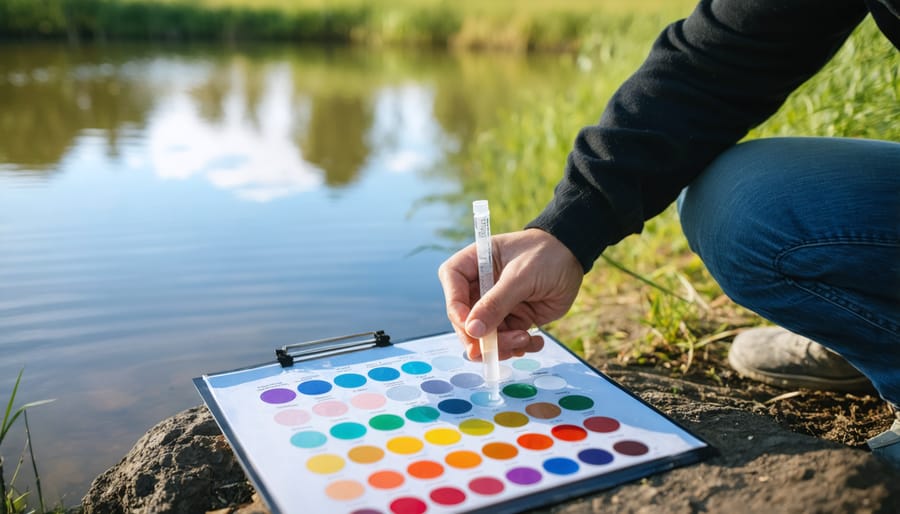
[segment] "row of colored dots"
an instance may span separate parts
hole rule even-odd
[[[411,421],[425,423],[437,420],[442,411],[448,414],[463,414],[472,410],[473,403],[462,399],[450,398],[438,403],[437,408],[429,406],[412,407],[405,412],[405,417]],[[287,426],[299,426],[309,422],[312,416],[305,410],[291,408],[278,411],[274,416],[275,423]],[[536,402],[525,406],[526,413],[536,419],[552,419],[558,417],[563,410],[558,405],[547,402]],[[315,404],[311,409],[313,413],[325,417],[340,417],[349,411],[349,404],[336,400],[329,400]],[[350,405],[363,410],[376,410],[386,405],[386,397],[375,393],[361,393],[350,399]],[[498,424],[509,427],[518,427],[527,423],[528,419],[524,414],[513,412],[501,412],[493,418]],[[559,404],[570,410],[584,410],[593,406],[593,401],[589,398],[576,395],[571,395],[561,399]],[[611,430],[591,429],[595,431],[613,431]]]
[[[484,436],[494,432],[495,424],[483,419],[472,418],[463,421],[458,425],[458,429],[445,427],[428,430],[424,434],[425,440],[434,444],[449,445],[459,441],[462,433],[474,436]],[[550,433],[559,440],[574,442],[587,438],[588,430],[595,432],[611,432],[619,428],[619,422],[612,418],[596,416],[584,420],[584,428],[578,425],[566,424],[554,426]],[[329,432],[336,439],[351,440],[363,437],[367,431],[366,425],[355,422],[343,422],[332,426]],[[317,431],[303,431],[292,434],[290,441],[294,446],[309,449],[324,445],[327,439],[326,435]],[[392,414],[380,414],[371,418],[368,423],[370,428],[381,431],[389,431],[396,430],[404,426],[405,422],[400,416]],[[508,411],[496,415],[493,420],[502,426],[518,427],[526,425],[529,419],[520,412]],[[542,434],[525,434],[519,437],[519,444],[530,449],[544,449],[552,445],[552,439]],[[407,417],[412,420],[432,420],[437,418],[437,413],[432,407],[420,406],[407,411]]]
[[[473,389],[485,384],[481,374],[467,372],[456,374],[448,380],[434,379],[423,381],[418,389],[412,386],[399,386],[388,392],[388,396],[393,395],[395,400],[402,401],[411,400],[419,396],[419,388],[426,393],[438,395],[450,393],[455,387],[466,389]],[[531,383],[515,383],[504,386],[502,393],[511,398],[524,399],[534,397],[539,389],[550,390],[561,390],[567,386],[567,382],[561,377],[553,375],[536,377]],[[271,404],[283,404],[294,400],[298,396],[293,390],[285,388],[272,388],[261,393],[260,398],[263,402]],[[297,392],[309,396],[319,396],[329,392],[334,388],[330,382],[319,379],[303,381],[297,387]],[[334,384],[343,388],[352,389],[362,387],[367,381],[365,376],[354,373],[345,373],[334,378]],[[393,381],[400,377],[400,372],[394,368],[380,367],[368,371],[369,378],[383,382]],[[424,374],[432,369],[430,365],[419,360],[402,364],[401,369],[411,374]]]
[[[346,462],[344,458],[335,454],[318,454],[307,460],[307,468],[311,471],[322,474],[329,474],[342,470]],[[463,469],[473,468],[481,464],[483,460],[480,454],[470,450],[458,450],[446,454],[445,462],[452,467]],[[367,445],[353,448],[348,453],[348,458],[356,463],[368,464],[379,462],[386,454],[381,448]],[[497,460],[507,460],[516,457],[519,452],[517,447],[505,442],[493,442],[483,446],[482,452],[486,457]],[[411,437],[394,439],[388,442],[388,449],[396,453],[405,454],[418,453],[424,446],[420,440]],[[546,435],[538,434],[526,434],[516,439],[519,445],[528,450],[544,450],[553,446],[553,440]],[[643,443],[632,440],[622,440],[613,444],[613,450],[621,455],[638,456],[648,453],[650,449]],[[610,452],[600,449],[589,449],[580,451],[578,458],[586,463],[598,465],[611,462],[614,458]],[[448,437],[439,440],[433,444],[446,445],[455,442],[450,434],[442,434],[435,437]],[[431,472],[409,469],[410,474],[422,478],[432,478],[423,475]],[[439,469],[437,476],[441,473],[443,469]]]
[[[541,463],[541,469],[525,466],[514,467],[505,473],[505,478],[511,483],[523,486],[536,484],[543,479],[543,472],[555,475],[570,475],[578,472],[582,464],[595,465],[606,465],[614,460],[613,455],[603,449],[591,448],[579,452],[576,460],[565,457],[554,457],[546,459]],[[365,485],[355,480],[337,480],[328,485],[325,491],[328,496],[336,500],[352,500],[364,495]],[[368,475],[367,484],[375,489],[388,490],[398,488],[406,482],[406,478],[402,473],[392,470],[381,470]],[[495,495],[503,491],[506,487],[503,481],[493,477],[482,476],[469,481],[468,488],[471,492],[482,495]],[[434,503],[447,506],[457,505],[466,500],[466,494],[463,490],[453,487],[441,487],[431,491],[429,497]],[[409,465],[407,472],[415,478],[428,479],[437,478],[443,474],[443,465],[433,461],[419,461]],[[458,467],[470,468],[477,466],[480,461],[475,460],[475,456],[456,456],[463,465]],[[447,456],[447,462],[451,465],[453,454]],[[399,512],[392,504],[392,512]],[[467,452],[454,452],[462,455]],[[423,501],[421,507],[426,507]]]
[[[335,376],[333,380],[335,386],[347,389],[354,389],[364,386],[369,379],[379,382],[388,382],[398,379],[401,375],[401,370],[410,375],[424,375],[436,368],[445,371],[461,368],[465,363],[463,358],[455,356],[442,356],[434,359],[431,364],[421,361],[412,361],[402,364],[399,370],[393,367],[382,366],[371,369],[364,375],[357,373],[345,373]],[[433,394],[443,394],[450,391],[453,386],[471,389],[481,385],[485,382],[480,374],[467,372],[454,375],[449,382],[441,380],[429,380],[420,384],[423,391]],[[302,382],[297,387],[297,391],[305,395],[315,396],[330,392],[333,387],[331,383],[324,380],[315,379]],[[279,404],[292,401],[296,396],[293,390],[282,388],[274,388],[261,393],[261,399],[267,403]],[[556,376],[544,376],[534,379],[534,386],[543,389],[558,390],[566,386],[565,380]],[[525,371],[534,371],[540,367],[539,361],[524,358],[513,361],[513,367]]]
[[[426,431],[423,437],[431,443],[445,445],[453,444],[461,439],[460,432],[474,436],[484,436],[493,432],[496,426],[488,420],[473,418],[462,421],[458,426],[458,430],[453,428],[436,428]],[[620,427],[619,422],[613,418],[594,416],[584,420],[583,426],[568,424],[554,426],[551,430],[551,434],[558,439],[571,442],[587,439],[588,431],[604,433],[613,432]],[[364,436],[367,431],[366,426],[355,422],[343,422],[332,426],[329,432],[335,438],[345,440],[354,440]],[[326,434],[316,431],[302,431],[291,435],[290,442],[296,447],[310,449],[324,445],[327,440]],[[371,428],[380,431],[391,431],[401,428],[405,423],[404,419],[395,414],[381,414],[371,418],[368,423]],[[524,434],[518,438],[519,445],[529,449],[538,450],[549,448],[553,443],[551,438],[542,434]],[[499,425],[512,428],[521,427],[528,423],[528,417],[513,410],[496,414],[493,420]],[[427,406],[418,406],[407,411],[407,417],[414,421],[428,421],[437,419],[438,415],[436,410]]]

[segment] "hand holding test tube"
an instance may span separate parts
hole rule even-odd
[[[489,205],[487,200],[478,200],[473,202],[473,208],[475,236],[479,283],[481,298],[487,293],[494,284]],[[495,329],[479,340],[484,367],[484,378],[489,388],[492,401],[499,401],[499,383],[500,379],[499,364],[499,357],[497,345],[497,333]]]

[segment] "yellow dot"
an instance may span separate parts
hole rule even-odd
[[[461,439],[461,435],[457,430],[449,428],[436,428],[426,432],[424,436],[427,441],[433,444],[442,445],[448,445],[456,443]]]
[[[387,443],[387,448],[394,453],[403,454],[412,454],[421,450],[424,445],[419,439],[409,436],[402,436],[391,439]]]
[[[313,457],[308,460],[306,465],[309,470],[315,473],[324,474],[334,473],[340,470],[344,467],[345,463],[344,459],[338,455],[328,454],[321,454]]]
[[[488,421],[480,419],[469,419],[460,423],[459,427],[461,431],[467,434],[475,436],[482,436],[491,433],[494,429],[494,425]]]

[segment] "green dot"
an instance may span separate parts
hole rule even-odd
[[[503,393],[512,398],[522,399],[534,397],[537,393],[537,389],[531,384],[515,383],[507,385],[503,389]]]
[[[559,401],[559,405],[568,410],[586,410],[594,406],[594,401],[590,398],[579,395],[571,395],[563,397]]]
[[[421,423],[425,423],[437,420],[441,413],[435,408],[427,406],[417,406],[407,410],[405,414],[410,421]]]
[[[369,421],[369,425],[374,429],[384,431],[394,430],[403,426],[404,420],[399,416],[391,414],[383,414],[372,417]]]
[[[333,426],[330,430],[331,435],[336,438],[345,440],[354,439],[361,437],[365,434],[366,430],[365,426],[358,423],[350,422],[344,422]]]

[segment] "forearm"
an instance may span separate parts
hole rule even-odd
[[[549,231],[573,251],[586,271],[606,247],[642,229],[643,222],[661,212],[693,178],[720,153],[744,137],[747,131],[773,114],[792,91],[820,69],[830,59],[865,14],[865,5],[857,1],[829,2],[827,12],[823,13],[820,1],[718,0],[702,2],[688,19],[669,25],[656,41],[646,61],[614,94],[597,125],[584,128],[578,135],[552,202],[529,226]]]

